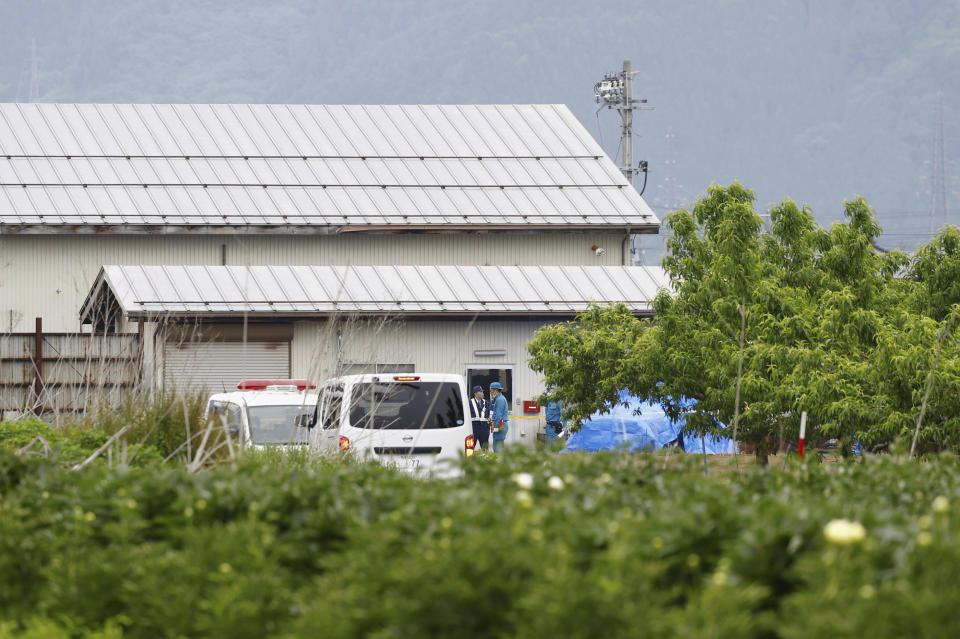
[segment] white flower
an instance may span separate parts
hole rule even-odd
[[[560,477],[556,476],[552,476],[548,481],[548,487],[554,490],[559,491],[563,490],[565,486],[564,481]]]
[[[827,523],[824,528],[824,534],[828,542],[837,545],[848,545],[860,542],[866,537],[866,531],[863,525],[858,522],[854,522],[844,519],[835,519]]]
[[[949,503],[946,497],[942,496],[939,496],[934,499],[932,504],[932,508],[935,513],[943,513],[947,511],[949,506]]]
[[[528,490],[532,489],[534,482],[534,478],[532,474],[528,473],[520,473],[512,475],[513,480],[521,489]]]

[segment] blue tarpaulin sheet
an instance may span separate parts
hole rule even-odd
[[[616,406],[607,414],[596,413],[583,423],[581,429],[568,438],[564,452],[593,452],[618,449],[627,449],[631,451],[656,450],[677,442],[686,420],[682,415],[677,422],[672,422],[659,405],[649,403],[623,392],[620,399],[627,404]],[[733,454],[733,441],[729,438],[708,435],[704,437],[685,435],[683,439],[684,448],[688,453]],[[696,403],[692,400],[685,400],[691,408]],[[635,414],[639,407],[640,414]]]

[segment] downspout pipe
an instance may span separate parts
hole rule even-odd
[[[627,225],[626,234],[622,242],[621,250],[622,258],[622,265],[627,266],[629,265],[632,266],[629,255],[630,255],[629,249],[627,247],[628,242],[631,240],[631,236],[630,227]]]

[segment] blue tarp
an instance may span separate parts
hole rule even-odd
[[[660,406],[646,402],[622,392],[620,397],[627,405],[618,405],[606,414],[596,413],[583,423],[581,429],[568,438],[564,451],[573,452],[591,452],[627,448],[631,451],[654,450],[678,442],[685,419],[682,415],[674,424]],[[687,435],[683,437],[683,446],[688,453],[733,454],[733,441],[728,438],[709,436],[701,437]],[[691,407],[696,404],[694,400],[686,400]],[[635,414],[639,407],[641,414]]]

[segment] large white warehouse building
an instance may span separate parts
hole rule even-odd
[[[40,317],[44,334],[139,332],[141,366],[137,378],[159,384],[186,383],[185,370],[210,386],[235,384],[240,374],[322,375],[334,370],[396,367],[464,372],[484,369],[487,376],[511,378],[513,408],[541,391],[526,363],[525,342],[542,323],[569,318],[587,302],[621,300],[642,314],[664,279],[658,270],[629,266],[630,235],[658,232],[658,218],[572,114],[562,105],[404,106],[0,104],[0,329],[16,347],[0,348],[0,388],[20,388],[5,395],[7,404],[39,399],[36,368],[25,349]],[[91,381],[76,375],[56,381],[80,386]]]

